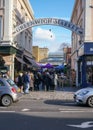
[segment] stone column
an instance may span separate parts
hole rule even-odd
[[[12,17],[13,13],[12,15],[13,11],[12,13],[13,9],[13,0],[5,0],[5,10],[4,23],[4,39],[2,40],[8,41],[12,41],[12,30],[13,26],[12,23],[13,25],[12,19],[13,21]]]

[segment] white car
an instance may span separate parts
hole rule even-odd
[[[79,90],[74,93],[74,101],[78,104],[85,104],[91,107],[93,107],[93,88],[91,87],[86,87],[88,88],[84,88]]]

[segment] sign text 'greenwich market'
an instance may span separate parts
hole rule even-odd
[[[75,25],[72,23],[62,19],[52,18],[39,18],[41,19],[36,19],[32,21],[28,22],[26,22],[18,26],[14,29],[13,34],[16,35],[21,32],[25,30],[26,29],[30,28],[31,27],[42,25],[54,25],[63,27],[68,29],[72,31],[81,36],[82,34],[83,36],[83,29],[79,27],[76,25]]]

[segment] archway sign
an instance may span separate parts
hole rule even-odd
[[[42,25],[54,25],[63,27],[68,29],[71,30],[71,31],[76,33],[76,34],[81,36],[82,38],[83,33],[83,29],[79,27],[71,22],[61,19],[53,18],[38,18],[40,19],[36,19],[29,22],[26,22],[16,27],[13,32],[13,35],[16,35],[25,30],[31,27]]]

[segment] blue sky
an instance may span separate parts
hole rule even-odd
[[[67,45],[70,45],[71,41],[71,31],[68,30],[62,27],[49,25],[43,25],[41,26],[33,27],[33,45],[38,45],[40,47],[48,47],[49,49],[49,51],[53,52],[58,50],[60,48],[60,44],[64,42],[69,44]],[[58,18],[70,21],[70,20],[72,13],[73,8],[75,1],[76,0],[30,0],[31,5],[34,12],[34,17],[37,18]],[[52,31],[49,31],[50,30]]]

